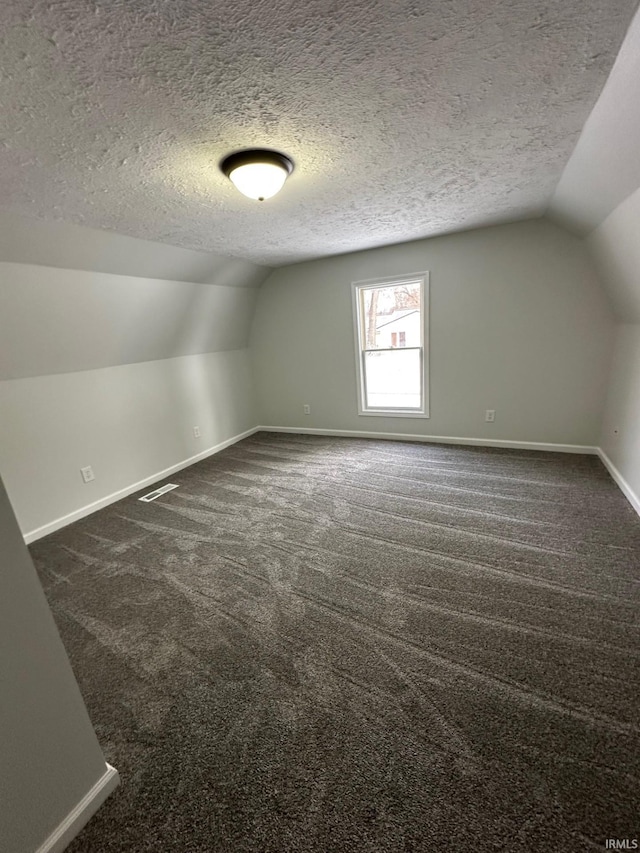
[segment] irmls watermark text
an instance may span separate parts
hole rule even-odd
[[[640,849],[640,845],[637,838],[630,839],[626,838],[627,839],[607,839],[605,842],[605,849],[610,850],[619,850],[623,851],[628,850],[636,850]]]

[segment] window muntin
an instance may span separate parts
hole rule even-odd
[[[428,417],[425,342],[428,285],[426,272],[406,277],[353,283],[359,414],[369,414]]]

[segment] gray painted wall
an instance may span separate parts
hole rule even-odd
[[[600,445],[635,495],[640,507],[640,325],[620,324],[617,329],[615,346],[606,405],[603,421]]]
[[[178,464],[253,427],[256,423],[247,344],[257,291],[249,287],[197,284],[5,262],[0,265],[0,469],[25,535]],[[79,468],[92,465],[96,480],[84,485]],[[201,437],[194,439],[193,426],[200,426]]]
[[[184,355],[240,349],[246,346],[257,293],[255,289],[230,286],[197,284],[4,262],[0,264],[0,380],[63,373],[170,358]]]
[[[29,534],[43,526],[180,463],[256,425],[248,351],[243,349],[40,377],[0,382],[0,408],[2,415],[0,446],[0,466],[23,533]],[[81,479],[80,467],[93,466],[95,480],[86,485]],[[194,438],[193,427],[200,426],[201,438]]]
[[[600,445],[640,502],[640,189],[633,193],[589,236],[588,245],[593,253],[603,281],[607,287],[619,321],[615,335],[615,346],[608,386],[608,391],[601,432]]]
[[[375,431],[583,445],[597,444],[613,333],[613,317],[582,241],[544,220],[485,229],[300,264],[275,271],[260,288],[252,334],[252,350],[260,423],[268,425]],[[431,271],[430,353],[431,415],[429,420],[357,416],[356,383],[350,285],[352,281],[419,271]],[[487,407],[497,411],[495,424],[483,422]],[[302,415],[305,402],[312,406],[312,416]]]
[[[0,663],[0,849],[5,853],[33,853],[67,816],[105,773],[106,765],[35,571],[14,516],[3,484],[0,479]]]

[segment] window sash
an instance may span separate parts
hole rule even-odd
[[[425,400],[424,373],[424,356],[423,347],[392,347],[361,350],[362,403],[363,411],[369,413],[400,412],[423,413]],[[376,353],[393,352],[401,358],[405,352],[417,351],[419,355],[418,369],[419,373],[419,389],[420,397],[418,406],[393,406],[373,405],[369,403],[370,394],[367,382],[368,377],[366,365],[366,356],[370,353]]]

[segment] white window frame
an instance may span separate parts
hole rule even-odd
[[[428,355],[429,301],[429,272],[423,271],[417,273],[357,281],[352,282],[353,321],[356,364],[358,416],[429,418],[429,359]],[[366,407],[365,372],[363,366],[364,355],[367,350],[364,346],[362,318],[363,301],[361,295],[364,290],[379,287],[407,284],[419,282],[421,287],[421,312],[422,312],[420,357],[421,365],[421,391],[422,405],[420,409],[406,409],[390,407]],[[411,347],[403,347],[402,351],[407,351]]]

